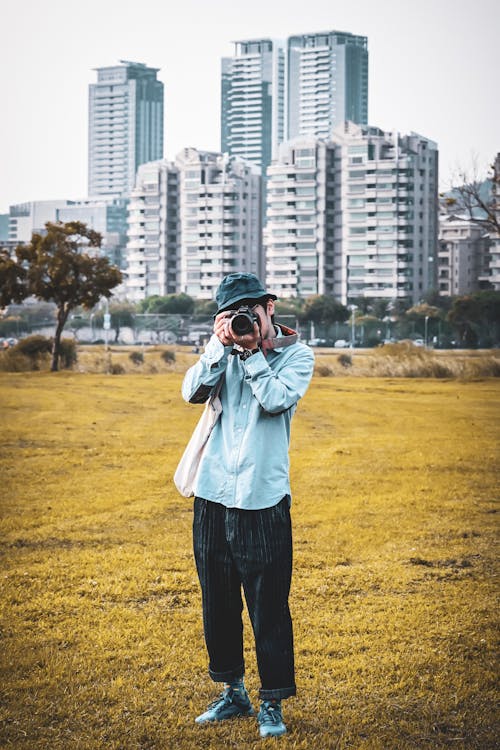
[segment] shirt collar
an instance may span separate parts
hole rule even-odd
[[[276,336],[266,340],[274,343],[267,348],[264,342],[263,349],[264,353],[268,353],[270,351],[281,352],[285,346],[286,346],[297,341],[297,334],[294,330],[284,326],[282,327],[275,325],[276,332]],[[282,346],[276,345],[277,340],[284,339]],[[289,341],[285,341],[288,337]]]

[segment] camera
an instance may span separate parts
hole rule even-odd
[[[258,316],[254,313],[250,307],[245,306],[231,312],[230,317],[230,328],[235,336],[243,336],[250,333],[253,333],[254,329],[254,323],[259,321]]]

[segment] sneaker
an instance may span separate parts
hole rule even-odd
[[[264,738],[266,737],[279,736],[285,734],[287,730],[283,721],[281,703],[280,701],[263,701],[258,715],[258,719],[260,736]]]
[[[253,716],[255,713],[246,690],[243,686],[242,691],[235,691],[230,687],[225,688],[220,697],[209,705],[206,711],[195,719],[195,722],[199,724],[221,721],[235,717],[242,716]]]

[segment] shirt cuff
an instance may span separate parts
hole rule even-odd
[[[246,372],[246,376],[250,376],[251,377],[267,370],[269,366],[264,355],[261,350],[257,353],[253,354],[245,360],[243,362],[244,367]]]
[[[209,366],[220,363],[221,361],[226,360],[232,350],[232,346],[225,346],[215,334],[213,334],[206,346],[201,358]]]

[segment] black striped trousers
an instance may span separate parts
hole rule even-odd
[[[293,639],[292,623],[288,604],[292,567],[292,540],[289,496],[285,496],[278,504],[270,508],[252,511],[231,508],[197,497],[194,502],[193,538],[195,559],[202,593],[204,632],[209,659],[209,674],[216,682],[229,682],[244,674],[242,608],[242,586],[254,633],[258,668],[261,682],[260,699],[285,698],[295,694]]]

